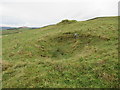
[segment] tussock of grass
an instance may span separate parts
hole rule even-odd
[[[62,21],[58,23],[58,25],[62,25],[75,23],[78,22],[76,20],[72,20],[64,19],[66,20],[62,20]]]
[[[0,64],[2,64],[2,71],[4,71],[13,66],[12,65],[10,62],[3,60]]]

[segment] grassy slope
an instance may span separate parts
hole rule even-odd
[[[22,31],[29,30],[33,30],[30,28],[19,28],[17,29],[7,29],[2,31],[2,35],[6,35],[10,34],[21,33]]]
[[[3,87],[9,88],[14,87],[25,87],[29,88],[36,87],[40,87],[69,88],[77,88],[92,87],[97,88],[104,87],[102,88],[109,87],[118,87],[118,75],[117,77],[118,71],[118,42],[117,17],[107,17],[105,18],[99,18],[92,20],[72,23],[70,24],[59,24],[41,28],[39,29],[22,31],[21,33],[16,33],[5,35],[3,35]],[[75,39],[74,36],[75,32],[76,33],[80,36],[79,37]]]

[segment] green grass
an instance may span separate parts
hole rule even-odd
[[[9,32],[12,34],[4,34],[2,40],[3,50],[2,48],[3,62],[3,88],[36,88],[40,87],[49,88],[119,88],[118,75],[118,68],[119,70],[118,63],[118,28],[117,30],[118,23],[117,21],[118,17],[105,17],[103,18],[97,18],[92,20],[84,21],[74,21],[64,20],[56,25],[52,25],[48,26],[38,29],[28,30],[24,30],[20,33],[15,33]],[[78,37],[74,37],[75,33],[77,33]]]

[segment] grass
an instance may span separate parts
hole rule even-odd
[[[3,58],[3,88],[36,88],[40,87],[49,88],[119,88],[118,75],[118,68],[119,70],[118,61],[118,31],[117,27],[118,25],[117,21],[118,17],[105,17],[103,18],[97,18],[92,20],[84,21],[74,21],[64,20],[56,25],[52,25],[41,28],[40,29],[24,30],[20,33],[15,33],[8,31],[12,34],[7,33],[3,35],[2,42],[3,47],[2,52]],[[78,33],[76,38],[75,33]]]
[[[2,35],[6,35],[7,36],[9,34],[21,33],[22,31],[29,30],[33,30],[30,28],[17,28],[13,29],[7,29],[2,31]]]

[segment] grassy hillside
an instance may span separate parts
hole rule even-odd
[[[81,21],[83,22],[72,20],[73,21],[65,20],[57,24],[45,27],[39,29],[25,30],[24,30],[20,33],[14,33],[5,35],[4,34],[2,39],[3,43],[3,48],[2,52],[3,58],[3,88],[35,88],[42,87],[49,88],[47,87],[54,88],[108,88],[119,87],[118,78],[118,28],[117,30],[118,23],[117,21],[118,17],[106,17],[104,18],[98,18],[91,20],[85,21]]]
[[[12,29],[7,29],[3,30],[2,28],[2,35],[5,35],[17,33],[21,33],[23,31],[28,30],[32,30],[32,28],[16,28]]]

